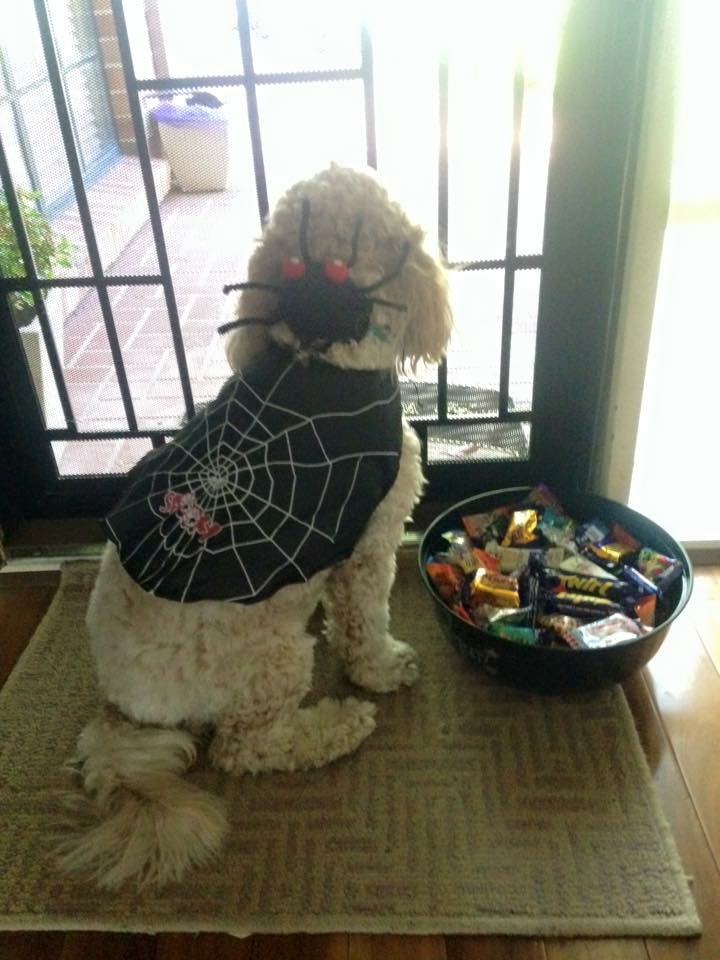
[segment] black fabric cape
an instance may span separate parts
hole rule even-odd
[[[228,379],[217,398],[185,425],[169,444],[146,455],[129,473],[127,491],[105,520],[107,535],[116,544],[125,570],[144,590],[174,601],[225,600],[250,604],[265,599],[287,584],[300,582],[348,557],[397,474],[402,441],[401,406],[397,375],[388,371],[343,371],[319,359],[304,362],[275,347],[259,355],[244,371]]]

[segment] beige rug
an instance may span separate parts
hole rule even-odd
[[[10,929],[97,929],[143,931],[222,931],[240,936],[256,932],[363,932],[549,935],[692,935],[701,928],[671,834],[660,810],[627,704],[620,688],[578,697],[542,697],[496,685],[462,660],[440,632],[410,554],[403,557],[393,603],[394,634],[414,641],[420,653],[423,674],[416,688],[380,698],[378,729],[356,754],[320,771],[228,779],[209,770],[195,771],[195,780],[222,792],[231,799],[232,829],[224,859],[163,894],[102,894],[83,881],[58,877],[47,854],[59,811],[54,793],[70,784],[61,766],[97,702],[82,620],[96,565],[83,561],[66,566],[58,596],[0,696],[0,927]],[[318,666],[318,687],[347,689],[332,663]]]

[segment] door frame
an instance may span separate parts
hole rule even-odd
[[[627,230],[648,64],[648,39],[656,11],[654,4],[628,4],[621,0],[573,0],[558,62],[555,99],[555,140],[550,159],[539,305],[529,460],[430,465],[425,501],[445,502],[497,487],[539,481],[576,489],[591,489],[604,395],[607,389],[627,241]],[[122,490],[123,476],[59,478],[33,391],[20,341],[0,313],[0,345],[3,355],[3,397],[13,397],[0,423],[0,445],[10,452],[0,469],[0,499],[10,500],[14,514],[28,516],[93,516],[106,512]],[[429,425],[421,420],[416,425],[422,436]],[[6,302],[0,308],[7,317]]]

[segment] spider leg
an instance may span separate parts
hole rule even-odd
[[[280,288],[276,285],[267,283],[250,281],[240,283],[224,285],[222,289],[224,294],[240,289],[242,290],[249,289],[266,290],[276,292],[278,292]]]
[[[363,287],[356,288],[364,293],[371,292],[394,279],[401,271],[407,258],[410,248],[409,243],[405,243],[399,261],[395,268],[383,278],[373,284]]]
[[[352,240],[351,251],[351,255],[346,264],[348,268],[352,267],[355,263],[357,258],[359,237],[362,226],[362,217],[358,216],[356,220]]]
[[[249,317],[234,320],[224,324],[217,328],[218,332],[222,334],[226,333],[238,327],[254,325],[265,325],[269,326],[275,324],[278,320],[271,318],[260,318]]]
[[[300,250],[302,258],[306,263],[310,261],[310,256],[307,241],[307,235],[310,212],[310,204],[308,199],[304,198],[302,203],[301,222],[300,221],[299,238]]]

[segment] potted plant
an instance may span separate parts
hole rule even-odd
[[[71,263],[71,247],[67,238],[55,236],[47,219],[38,207],[37,202],[41,193],[17,187],[16,195],[38,275],[44,279],[51,279],[57,267],[69,267]],[[0,190],[0,274],[6,278],[25,276],[26,272],[15,234],[5,194]],[[21,328],[31,324],[36,314],[33,296],[31,291],[16,291],[8,296],[17,326]]]
[[[53,377],[39,324],[32,291],[15,291],[8,294],[8,300],[14,320],[17,325],[38,401],[46,418],[52,416],[52,406],[57,403],[55,392],[51,388]],[[66,237],[55,235],[47,219],[37,204],[41,193],[17,187],[15,192],[38,275],[44,279],[52,279],[57,268],[71,266],[71,244]],[[7,278],[26,276],[26,271],[13,226],[5,194],[0,190],[0,275]],[[54,332],[56,349],[61,353],[63,348],[62,327]],[[54,327],[53,317],[58,311],[48,302],[49,320]],[[43,292],[43,299],[47,298],[47,292]],[[62,322],[60,313],[58,319]]]

